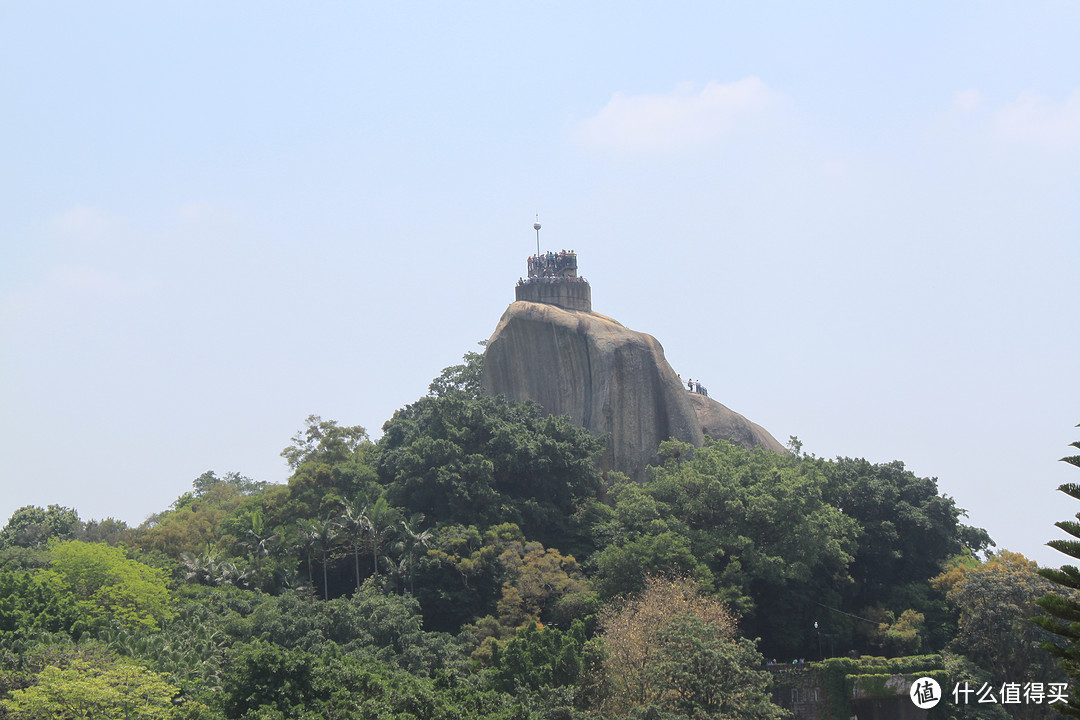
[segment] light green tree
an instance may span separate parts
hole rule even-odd
[[[31,687],[11,692],[6,700],[0,701],[0,706],[16,720],[71,720],[89,718],[136,718],[150,720],[178,717],[172,701],[180,691],[162,676],[136,664],[121,662],[104,666],[94,666],[84,660],[73,660],[68,667],[47,666],[37,676],[37,683]]]
[[[50,567],[42,574],[58,581],[60,586],[74,598],[81,614],[90,619],[112,619],[124,626],[157,629],[159,624],[172,616],[171,601],[164,571],[152,567],[127,557],[121,549],[98,543],[70,541],[53,542],[49,545]]]
[[[334,420],[323,421],[319,415],[310,415],[306,420],[306,429],[297,432],[292,439],[292,444],[281,452],[281,456],[285,458],[291,469],[296,470],[306,462],[315,461],[331,464],[348,460],[354,457],[370,443],[366,430],[360,426],[340,426]]]

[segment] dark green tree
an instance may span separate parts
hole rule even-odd
[[[577,682],[582,669],[585,640],[584,624],[579,620],[574,620],[568,631],[564,632],[552,627],[541,629],[534,623],[530,623],[516,632],[504,647],[497,648],[492,658],[493,669],[490,678],[491,686],[506,692],[512,692],[522,687],[536,692],[544,688],[571,685]]]
[[[125,522],[111,517],[100,520],[94,519],[85,521],[80,537],[87,542],[104,542],[111,545],[126,541],[130,534],[130,529]]]
[[[641,592],[646,577],[670,573],[694,577],[700,585],[708,586],[712,585],[712,574],[708,567],[694,556],[690,542],[685,536],[671,531],[653,534],[649,533],[617,545],[612,544],[595,554],[594,561],[597,571],[595,581],[601,596],[609,599],[621,595]]]
[[[603,443],[565,417],[546,417],[538,404],[514,404],[504,397],[471,396],[455,392],[436,397],[425,397],[399,411],[384,426],[384,434],[378,445],[377,468],[389,502],[412,513],[421,512],[434,524],[452,523],[483,528],[505,522],[517,523],[529,538],[575,553],[576,549],[565,547],[567,537],[573,537],[574,517],[581,507],[597,497],[603,482],[594,460]]]
[[[77,536],[83,525],[75,510],[54,504],[44,508],[36,506],[24,506],[15,511],[4,528],[0,530],[0,546],[38,547],[42,546],[52,539],[65,539]]]
[[[415,575],[415,597],[421,602],[426,627],[447,631],[457,631],[461,625],[482,616],[495,613],[505,571],[499,559],[509,543],[524,540],[519,528],[511,524],[494,526],[483,533],[474,526],[445,525],[434,528],[427,552],[418,559]]]
[[[322,461],[305,463],[289,478],[287,486],[274,486],[259,498],[268,523],[273,527],[284,529],[293,525],[300,519],[332,517],[340,513],[342,505],[349,503],[362,505],[374,501],[383,489],[378,485],[376,474],[367,457],[360,455],[331,463]]]
[[[953,499],[940,493],[936,478],[918,477],[898,461],[874,464],[864,459],[838,458],[833,461],[805,460],[820,466],[825,478],[825,494],[828,501],[859,523],[860,531],[858,546],[849,570],[852,581],[843,588],[841,601],[845,610],[860,615],[871,613],[875,607],[899,617],[908,609],[923,615],[926,621],[924,649],[941,650],[955,632],[955,626],[943,593],[934,590],[927,582],[944,570],[953,557],[963,553],[974,555],[994,545],[985,530],[964,525],[961,520],[966,514]]]
[[[399,516],[397,509],[390,506],[385,497],[380,496],[375,502],[363,508],[360,517],[363,531],[366,532],[371,551],[375,577],[378,578],[378,566],[380,553],[386,540],[386,536],[392,531]]]
[[[80,619],[80,613],[74,597],[57,577],[41,572],[10,571],[0,573],[0,642],[39,632],[66,632],[72,629]]]
[[[1059,591],[1045,595],[1036,602],[1047,615],[1034,618],[1035,622],[1045,629],[1059,636],[1064,640],[1064,644],[1046,643],[1043,647],[1060,660],[1060,664],[1070,679],[1070,691],[1068,701],[1064,706],[1060,704],[1055,706],[1060,712],[1080,718],[1080,687],[1076,684],[1080,679],[1080,570],[1074,565],[1064,565],[1059,569],[1045,568],[1038,570],[1039,574],[1060,586]],[[1057,526],[1075,539],[1059,539],[1050,541],[1046,544],[1070,557],[1080,560],[1080,522],[1068,520],[1056,522]],[[1074,499],[1080,500],[1080,484],[1068,483],[1060,486],[1059,490]],[[1080,455],[1063,457],[1061,461],[1080,468]],[[1080,450],[1080,441],[1074,441],[1071,446]],[[1076,517],[1080,520],[1080,512]]]
[[[471,397],[478,397],[481,392],[481,380],[484,356],[480,353],[469,351],[463,357],[463,363],[445,368],[441,373],[429,386],[429,396],[440,397],[455,393],[464,394]],[[480,341],[479,346],[486,346],[487,341]]]
[[[715,442],[694,451],[686,444],[670,441],[661,445],[661,455],[667,458],[663,466],[650,470],[650,479],[641,489],[626,483],[612,489],[616,501],[614,517],[597,528],[598,535],[613,542],[589,561],[598,565],[600,585],[607,593],[630,580],[638,583],[641,572],[678,572],[692,574],[732,604],[742,615],[746,634],[763,637],[763,650],[774,655],[809,655],[818,648],[812,629],[818,602],[838,602],[838,589],[848,583],[848,567],[858,546],[859,524],[828,501],[827,479],[818,461],[760,450],[751,450],[726,442]]]
[[[224,671],[224,708],[228,717],[237,718],[267,705],[291,718],[302,710],[315,693],[317,656],[300,648],[288,648],[260,641],[236,646],[228,655]]]

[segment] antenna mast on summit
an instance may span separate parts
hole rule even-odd
[[[539,233],[541,226],[538,220],[538,213],[536,216],[536,221],[533,227],[536,232],[537,242],[537,256],[541,255],[540,254]]]

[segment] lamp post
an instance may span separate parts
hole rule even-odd
[[[814,627],[818,637],[819,653],[819,660],[823,660],[823,656],[821,636],[819,625],[818,621],[814,621]]]

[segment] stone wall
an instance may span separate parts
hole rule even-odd
[[[770,665],[765,668],[771,672],[773,681],[772,690],[772,698],[774,703],[790,711],[796,720],[835,720],[833,709],[827,701],[826,692],[817,673],[813,671],[804,662],[796,665]]]
[[[561,282],[536,282],[521,284],[516,287],[516,300],[548,304],[560,307],[564,309],[591,312],[591,289],[588,283],[583,281],[565,281]]]
[[[945,689],[949,681],[940,654],[894,658],[832,658],[815,663],[770,664],[765,668],[772,673],[772,701],[791,712],[795,720],[933,720],[948,716],[947,704],[943,702],[931,711],[921,710],[910,700],[909,691],[914,681],[923,676],[933,678]]]

